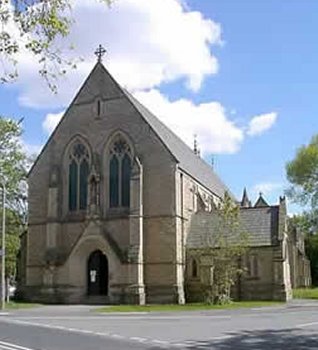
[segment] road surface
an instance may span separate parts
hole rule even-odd
[[[231,350],[263,350],[267,349],[310,350],[318,350],[318,302],[304,302],[298,301],[285,306],[269,307],[248,309],[187,312],[159,313],[98,314],[92,306],[48,306],[25,310],[11,311],[0,316],[0,349],[7,350],[106,350],[145,349],[152,350],[169,349],[206,350],[210,349]]]

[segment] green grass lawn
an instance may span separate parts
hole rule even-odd
[[[297,299],[317,299],[318,301],[318,288],[300,288],[298,289],[294,289],[293,292],[293,297]]]
[[[233,302],[229,304],[223,305],[211,305],[203,303],[194,303],[183,305],[170,304],[164,305],[160,305],[156,304],[152,305],[118,305],[106,307],[98,308],[94,311],[101,312],[154,312],[177,311],[184,311],[207,310],[234,309],[243,308],[261,307],[272,306],[279,306],[285,304],[281,302],[267,301],[243,301],[241,302]]]
[[[33,303],[21,302],[10,301],[10,302],[5,304],[5,309],[8,310],[21,309],[25,309],[32,308],[40,306],[40,304]]]

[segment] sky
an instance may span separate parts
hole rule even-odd
[[[300,146],[309,142],[318,127],[318,40],[318,0],[264,0],[116,0],[110,9],[94,0],[76,0],[73,12],[75,21],[69,37],[61,43],[64,48],[74,45],[73,53],[65,52],[65,56],[75,55],[84,59],[78,68],[59,80],[57,96],[52,94],[37,72],[39,67],[34,59],[27,53],[22,51],[16,57],[19,61],[19,78],[15,83],[0,85],[0,114],[18,119],[24,117],[23,126],[24,130],[23,143],[29,153],[39,152],[95,63],[94,51],[100,43],[108,50],[103,62],[111,74],[185,141],[191,148],[196,134],[202,157],[209,163],[213,162],[214,169],[235,195],[240,198],[245,186],[254,203],[261,191],[268,203],[275,204],[288,186],[285,174],[285,163],[292,159]],[[289,210],[292,214],[303,210],[299,206],[289,204]]]

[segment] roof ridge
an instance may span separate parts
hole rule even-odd
[[[278,205],[267,205],[269,206],[265,206],[255,207],[256,206],[250,207],[240,207],[240,210],[261,210],[273,208],[277,208],[280,206]]]
[[[205,187],[219,196],[223,197],[225,192],[228,192],[233,199],[235,199],[235,197],[223,182],[216,172],[212,169],[204,159],[199,157],[193,153],[192,149],[177,135],[164,123],[145,106],[140,102],[129,92],[125,89],[122,89],[127,97],[146,121],[154,130],[163,143],[174,157],[180,164],[180,168],[194,178],[199,182]],[[188,156],[192,158],[193,162],[196,162],[202,166],[211,173],[208,175],[215,179],[217,183],[217,187],[222,187],[224,193],[220,193],[221,191],[214,192],[218,189],[212,189],[211,186],[207,185],[207,181],[203,181],[198,178],[194,173],[199,169],[196,167],[191,168],[195,171],[191,171],[180,159],[177,154],[176,149],[173,149],[167,145],[167,140],[163,140],[162,135],[156,129],[149,119],[149,117],[163,128],[169,135],[167,139],[171,136],[178,141],[179,145],[188,153]]]

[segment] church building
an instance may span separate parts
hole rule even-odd
[[[74,99],[29,172],[29,229],[22,241],[19,292],[26,300],[54,303],[183,303],[187,300],[200,300],[201,271],[205,270],[203,262],[195,255],[201,243],[200,238],[203,229],[213,233],[213,217],[215,209],[221,202],[226,193],[235,198],[209,165],[148,110],[116,82],[103,65],[100,58]],[[290,295],[290,279],[287,243],[286,204],[282,197],[279,206],[271,207],[261,198],[255,207],[251,206],[245,193],[245,199],[239,203],[244,224],[252,233],[251,254],[246,275],[240,284],[240,291],[234,295],[247,299],[269,299],[286,300]]]

